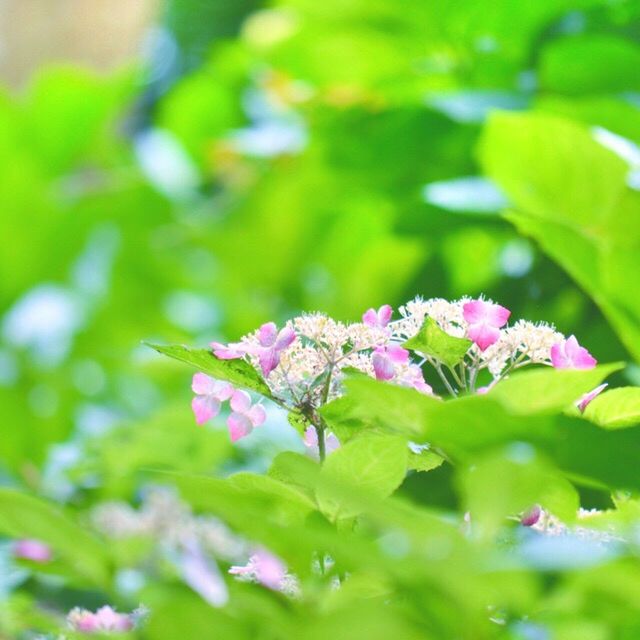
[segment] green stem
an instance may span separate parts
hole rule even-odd
[[[321,426],[314,425],[315,430],[317,435],[318,443],[318,448],[320,463],[322,464],[326,457],[325,429]]]
[[[449,381],[446,377],[440,363],[436,361],[432,361],[432,363],[442,381],[449,392],[452,396],[456,397],[457,393],[451,385]]]

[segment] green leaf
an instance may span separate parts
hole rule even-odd
[[[109,585],[109,562],[105,552],[105,547],[95,538],[79,526],[59,509],[40,499],[8,488],[0,488],[0,532],[12,537],[37,539],[49,545],[53,550],[72,570],[74,575],[82,577],[94,585],[104,588]]]
[[[498,401],[511,412],[517,415],[559,412],[577,401],[583,395],[598,385],[610,374],[621,369],[624,365],[620,363],[599,365],[590,370],[576,370],[545,368],[519,372],[498,383],[490,393],[491,398]]]
[[[259,374],[249,363],[242,359],[224,360],[216,358],[208,349],[194,349],[181,345],[162,345],[147,343],[146,344],[161,354],[185,363],[197,370],[220,380],[226,380],[235,386],[257,392],[268,398],[272,397],[270,390]]]
[[[277,455],[274,459],[268,471],[268,476],[280,482],[287,484],[308,495],[315,487],[320,468],[319,464],[308,456],[294,452],[286,451]]]
[[[416,453],[410,450],[408,457],[408,469],[418,471],[430,471],[440,466],[445,460],[439,455],[432,451],[426,450],[420,453]]]
[[[408,453],[407,441],[403,437],[372,434],[367,434],[352,440],[330,455],[326,460],[320,474],[316,496],[321,510],[331,519],[351,517],[361,512],[363,507],[360,495],[384,498],[391,494],[402,482],[406,474]]]
[[[404,347],[434,358],[451,368],[458,364],[464,357],[473,341],[467,339],[455,337],[450,335],[441,329],[433,318],[427,316],[418,334],[404,343]]]
[[[605,392],[594,399],[587,407],[584,413],[585,417],[603,427],[610,429],[624,428],[640,424],[640,387],[621,387]]]

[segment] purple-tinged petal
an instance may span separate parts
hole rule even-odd
[[[332,433],[328,433],[325,437],[325,451],[327,454],[331,453],[336,450],[341,446],[339,439]]]
[[[553,344],[550,351],[551,360],[553,368],[561,369],[570,368],[570,362],[565,353],[564,342],[563,342]]]
[[[318,447],[318,438],[316,430],[313,426],[308,426],[304,433],[303,439],[304,445],[310,448]]]
[[[233,442],[250,434],[253,428],[251,421],[245,414],[234,412],[229,415],[227,419],[227,423],[231,440]]]
[[[212,396],[197,396],[193,398],[191,406],[197,423],[198,425],[202,425],[219,413],[220,409],[220,401]]]
[[[274,346],[277,353],[279,353],[287,348],[295,341],[296,337],[295,331],[289,327],[284,327],[278,334],[276,341]]]
[[[585,394],[580,398],[576,404],[580,412],[584,413],[586,408],[592,400],[600,394],[608,385],[608,383],[603,383],[591,391]]]
[[[485,351],[489,347],[497,342],[500,337],[500,331],[496,328],[484,323],[480,324],[470,325],[467,332],[468,337],[478,346],[481,351]]]
[[[259,329],[258,334],[258,338],[259,342],[262,347],[271,347],[275,344],[278,334],[277,327],[274,322],[269,322],[262,325]]]
[[[240,343],[235,343],[227,345],[217,342],[213,342],[209,344],[215,356],[219,359],[227,360],[228,359],[237,359],[242,357],[247,354],[247,349]]]
[[[191,389],[192,387],[193,392],[199,395],[206,395],[211,394],[214,390],[216,385],[216,381],[206,374],[198,372],[193,375]]]
[[[250,395],[246,392],[242,390],[236,390],[233,394],[230,401],[230,405],[232,410],[239,413],[246,413],[251,407],[251,399]]]
[[[52,557],[52,553],[50,547],[46,544],[40,541],[31,539],[23,539],[16,542],[13,547],[13,555],[18,558],[38,563],[46,563],[50,561]]]
[[[232,384],[222,381],[216,381],[216,385],[212,393],[213,396],[221,402],[227,401],[234,395],[235,389]]]
[[[206,559],[198,544],[190,546],[182,557],[180,565],[182,576],[186,584],[196,592],[206,601],[213,606],[218,607],[225,605],[228,600],[228,593],[225,582],[220,575],[218,568],[214,560]]]
[[[374,308],[370,308],[363,314],[362,318],[362,322],[366,325],[372,327],[376,327],[378,324],[378,315]]]
[[[116,612],[111,606],[104,606],[97,610],[95,616],[98,621],[99,629],[106,631],[128,631],[133,629],[134,625],[129,615]]]
[[[376,379],[381,380],[391,380],[394,376],[395,372],[395,368],[393,363],[383,350],[381,351],[376,350],[372,357],[372,362]]]
[[[259,361],[262,372],[265,377],[267,376],[278,366],[280,358],[279,353],[274,347],[262,349],[259,355]]]
[[[377,313],[377,319],[378,325],[382,328],[386,327],[390,320],[393,313],[393,310],[391,306],[387,304],[380,307]]]
[[[572,335],[566,340],[562,342],[554,344],[551,348],[551,360],[554,367],[561,369],[569,368],[586,370],[591,369],[596,366],[597,360],[590,354],[586,348],[580,346],[576,338]]]
[[[101,630],[99,620],[95,613],[86,610],[78,609],[74,609],[69,613],[68,620],[73,630],[85,633],[93,633]]]
[[[267,551],[261,550],[252,557],[256,571],[256,577],[259,582],[268,588],[274,590],[279,590],[286,573],[286,568],[284,564],[279,558]]]
[[[266,412],[262,404],[256,404],[248,410],[245,414],[249,419],[254,427],[258,427],[264,423],[266,419]]]
[[[521,519],[521,525],[529,527],[535,525],[539,520],[541,516],[542,512],[540,505],[534,505],[531,509],[524,514]]]

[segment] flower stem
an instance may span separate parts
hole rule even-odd
[[[452,396],[457,397],[457,392],[451,385],[444,372],[440,363],[434,360],[432,363],[442,381],[449,392]]]
[[[320,462],[321,464],[324,462],[326,455],[325,430],[324,427],[315,425],[314,426],[317,435],[318,443],[318,449]]]

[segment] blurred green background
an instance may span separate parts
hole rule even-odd
[[[283,0],[75,1],[13,0],[5,4],[0,112],[0,383],[0,477],[3,482],[82,509],[105,499],[137,500],[147,467],[208,473],[242,467],[263,468],[273,453],[298,440],[277,415],[261,435],[232,451],[224,431],[193,429],[188,372],[156,357],[140,343],[144,339],[204,345],[213,339],[234,339],[268,319],[280,322],[300,310],[322,310],[342,319],[357,319],[368,306],[401,303],[417,294],[450,298],[483,293],[512,309],[514,317],[551,321],[565,334],[573,333],[602,361],[640,359],[640,3],[631,0]],[[640,371],[633,364],[625,370],[626,382],[640,383]]]

